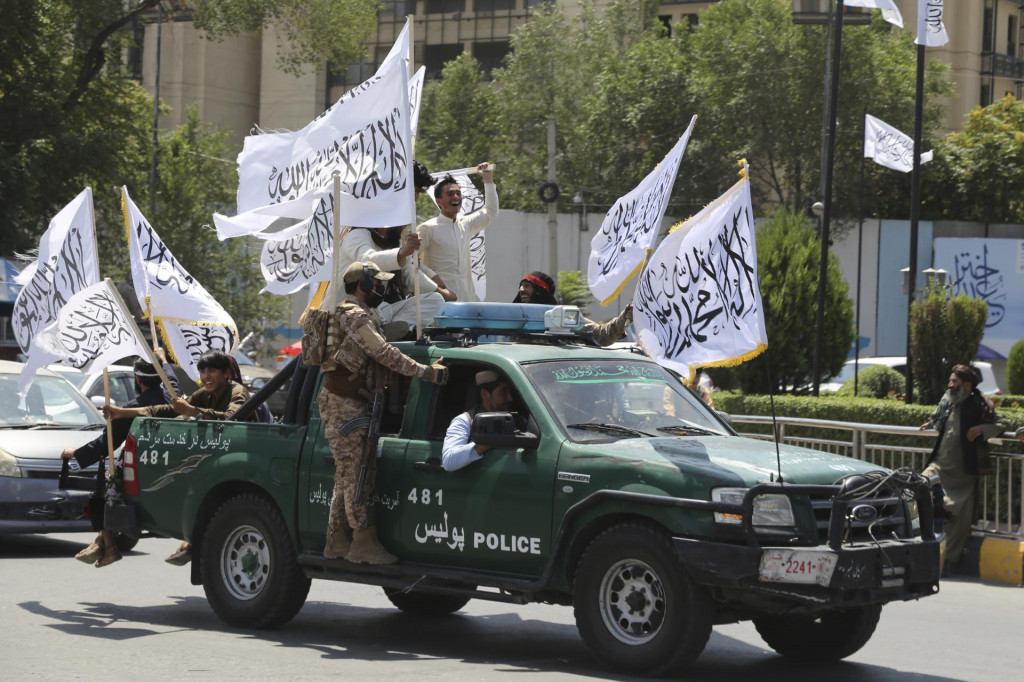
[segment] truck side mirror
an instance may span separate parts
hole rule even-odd
[[[474,416],[472,423],[469,440],[477,444],[492,447],[509,447],[520,448],[525,450],[538,448],[539,437],[531,432],[518,431],[512,414],[508,412],[483,412]]]
[[[716,410],[716,413],[720,419],[726,423],[730,428],[733,428],[733,423],[730,414],[724,411]]]

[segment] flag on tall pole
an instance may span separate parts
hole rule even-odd
[[[733,366],[756,356],[768,347],[763,306],[758,283],[757,258],[749,178],[744,177],[725,193],[694,216],[674,228],[659,246],[640,275],[634,295],[634,321],[638,341],[648,355],[661,364],[689,377],[697,367]]]
[[[917,34],[914,43],[927,47],[940,47],[948,43],[949,39],[944,24],[944,0],[918,0],[918,11]]]
[[[122,188],[122,208],[124,213],[133,284],[138,302],[148,317],[152,317],[174,361],[181,366],[193,380],[198,379],[199,373],[196,364],[203,353],[209,350],[220,350],[230,354],[237,344],[238,334],[234,321],[224,309],[183,267],[168,249],[131,199],[126,188]]]
[[[845,0],[845,6],[879,9],[884,20],[891,24],[903,28],[903,23],[902,16],[898,8],[893,0]]]
[[[873,116],[865,113],[864,152],[864,158],[870,158],[880,165],[902,172],[910,172],[913,168],[913,152],[914,142],[911,137]],[[920,162],[925,163],[931,160],[934,152],[930,151],[922,154]]]
[[[683,154],[697,117],[693,116],[686,130],[660,164],[646,176],[636,188],[616,201],[606,215],[600,228],[592,240],[587,275],[590,291],[604,305],[616,297],[629,281],[640,269],[653,247],[661,226]]]

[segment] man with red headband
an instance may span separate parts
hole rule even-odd
[[[534,271],[525,275],[520,282],[517,294],[512,303],[520,303],[558,305],[555,297],[556,285],[550,276],[540,271]],[[591,334],[594,341],[600,346],[605,347],[625,337],[625,327],[632,322],[633,306],[630,302],[617,317],[610,321],[602,324],[597,323],[585,318],[583,331]]]

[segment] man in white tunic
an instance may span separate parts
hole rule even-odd
[[[499,213],[498,198],[493,180],[493,171],[486,162],[477,166],[484,185],[484,208],[468,216],[459,216],[459,210],[462,204],[462,195],[458,183],[450,176],[445,177],[433,189],[441,214],[417,226],[417,233],[421,239],[421,259],[433,274],[432,278],[438,287],[454,292],[457,301],[471,302],[477,300],[472,280],[472,270],[470,256],[470,244],[472,237],[492,223]]]
[[[380,304],[377,310],[382,326],[394,322],[404,322],[411,330],[415,325],[415,313],[414,282],[418,275],[420,283],[420,296],[421,318],[424,324],[429,324],[440,310],[445,300],[454,300],[454,294],[436,283],[422,271],[417,273],[410,256],[420,247],[421,241],[416,233],[411,233],[402,241],[402,227],[387,228],[351,228],[342,239],[341,252],[346,265],[356,262],[372,262],[385,272],[391,272],[399,275],[392,282],[393,297]]]

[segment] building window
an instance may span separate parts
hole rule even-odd
[[[1017,17],[1012,15],[1008,16],[1007,46],[1006,51],[1007,56],[1015,57],[1017,53]]]
[[[501,67],[504,58],[510,51],[509,41],[501,41],[499,42],[478,42],[473,45],[473,56],[479,63],[488,81],[491,77],[492,71]]]
[[[381,8],[378,14],[378,19],[384,19],[403,18],[408,15],[415,14],[416,4],[416,0],[383,0]]]
[[[988,106],[991,102],[991,93],[990,84],[987,82],[983,82],[981,85],[981,90],[980,105],[983,107]]]
[[[425,14],[435,14],[461,12],[465,10],[465,0],[425,0]]]
[[[982,52],[991,52],[993,49],[993,7],[987,2],[984,9],[983,22]]]
[[[473,8],[476,13],[483,14],[498,12],[508,12],[516,9],[517,0],[474,0],[473,4]]]
[[[456,44],[424,45],[423,62],[426,68],[425,78],[433,80],[439,79],[444,66],[446,63],[458,57],[464,50],[463,46],[460,42]]]

